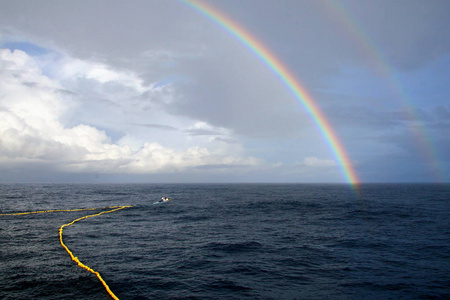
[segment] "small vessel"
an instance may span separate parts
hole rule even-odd
[[[162,196],[161,200],[158,201],[153,203],[154,204],[158,204],[170,201],[172,200],[171,198],[163,197]]]

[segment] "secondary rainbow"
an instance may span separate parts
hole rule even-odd
[[[194,0],[178,0],[192,8],[207,18],[220,26],[244,45],[272,71],[290,91],[306,111],[324,138],[338,164],[348,183],[355,185],[359,183],[359,179],[343,146],[325,116],[315,103],[313,99],[299,81],[294,77],[292,73],[270,50],[253,36],[244,28],[214,8],[200,1]]]
[[[410,123],[408,129],[415,142],[417,148],[424,158],[431,173],[437,182],[445,182],[445,172],[439,158],[430,135],[427,133],[426,128],[420,121],[420,116],[409,101],[409,97],[399,78],[395,74],[394,68],[388,63],[388,59],[370,37],[369,34],[355,17],[350,6],[341,1],[332,0],[334,1],[324,1],[317,4],[324,9],[330,17],[329,19],[335,20],[337,26],[343,29],[343,30],[354,44],[361,49],[363,53],[367,56],[368,61],[372,61],[372,67],[378,74],[380,78],[384,79],[386,85],[394,95],[394,99],[402,106],[398,107],[404,112]]]

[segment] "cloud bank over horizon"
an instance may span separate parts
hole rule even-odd
[[[83,2],[71,1],[1,2],[0,46],[0,182],[346,182],[338,163],[312,120],[281,82],[250,52],[226,32],[178,1]],[[333,1],[329,3],[285,0],[277,4],[273,2],[206,1],[211,5],[243,26],[279,56],[308,90],[337,133],[363,182],[418,182],[449,181],[450,159],[450,108],[448,101],[450,94],[450,42],[445,37],[450,5],[437,1],[412,1],[407,8],[389,1]]]
[[[52,79],[44,75],[36,62],[22,50],[7,50],[0,50],[1,65],[0,88],[3,92],[1,116],[2,120],[0,151],[2,155],[2,163],[9,164],[57,164],[60,171],[71,172],[117,174],[176,172],[189,168],[210,165],[254,166],[258,164],[258,159],[227,154],[220,146],[216,149],[198,146],[201,141],[208,137],[203,143],[208,144],[211,137],[227,136],[227,130],[215,128],[204,122],[192,122],[192,126],[184,129],[197,140],[196,146],[178,149],[166,147],[157,142],[144,142],[137,136],[125,134],[114,142],[106,132],[98,128],[98,119],[91,125],[81,123],[73,126],[69,125],[80,105],[84,105],[83,110],[90,107],[76,101],[83,97],[79,92],[100,98],[103,93],[100,89],[108,88],[113,89],[115,97],[139,97],[143,94],[156,94],[159,100],[163,97],[158,95],[164,88],[148,86],[143,86],[141,80],[131,75],[115,72],[103,65],[87,63],[65,57],[63,62],[58,62],[59,71]],[[114,105],[121,106],[114,99],[109,99],[106,106]],[[105,111],[96,114],[107,121],[112,115],[105,116]],[[152,125],[157,129],[176,128],[166,125]],[[170,133],[165,133],[165,138],[170,137]],[[148,118],[151,113],[145,113]]]

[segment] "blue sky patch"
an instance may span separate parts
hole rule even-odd
[[[36,56],[48,54],[50,52],[48,49],[44,48],[32,43],[28,42],[7,42],[2,45],[2,48],[6,48],[12,50],[10,51],[19,50],[26,52],[28,55],[32,56]]]

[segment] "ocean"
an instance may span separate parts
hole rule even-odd
[[[81,220],[64,229],[63,241],[81,262],[99,273],[119,299],[450,299],[450,184],[363,184],[358,195],[347,185],[341,184],[79,184],[70,185],[13,184],[0,186],[0,214],[58,209],[99,208],[93,211],[69,211],[0,216],[0,299],[111,299],[95,275],[77,266],[59,242],[59,227],[81,217],[105,211],[104,207],[128,205],[132,207]],[[154,205],[163,195],[173,199],[168,202]]]

